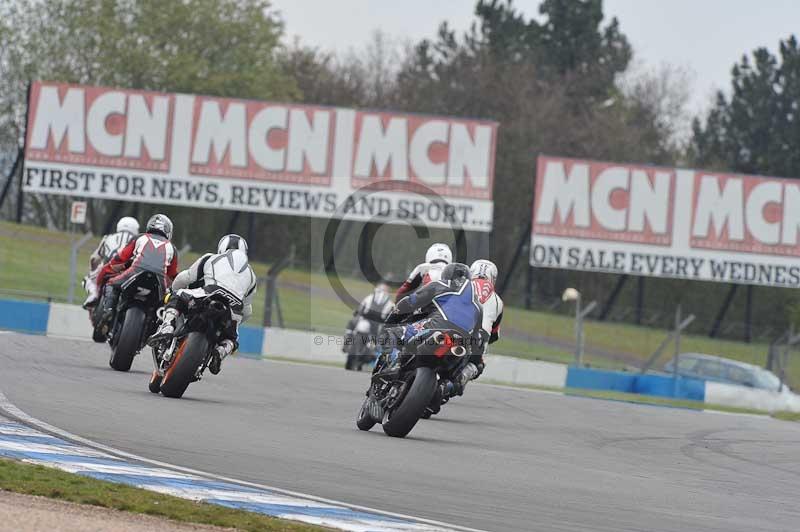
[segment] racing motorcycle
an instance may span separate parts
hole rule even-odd
[[[358,317],[352,334],[346,339],[350,344],[347,353],[347,357],[345,365],[345,369],[349,370],[362,371],[365,366],[371,366],[376,357],[376,345],[374,341],[373,327],[369,320],[362,317]]]
[[[405,437],[422,417],[430,417],[425,413],[429,405],[442,403],[440,381],[446,380],[468,362],[468,349],[465,337],[451,329],[428,330],[416,335],[403,346],[402,352],[390,363],[385,355],[380,358],[356,421],[359,430],[369,431],[377,422],[381,424],[385,434],[394,437]]]
[[[163,294],[162,280],[155,273],[143,271],[128,279],[120,288],[120,293],[115,310],[109,319],[103,319],[102,313],[105,306],[102,301],[92,310],[92,321],[94,325],[93,337],[96,342],[107,341],[111,348],[109,363],[110,367],[117,371],[129,371],[134,358],[144,346],[147,338],[154,332],[156,321],[156,310],[160,307]]]
[[[171,334],[154,340],[151,345],[155,368],[149,383],[149,390],[153,393],[160,393],[166,397],[181,398],[190,384],[200,380],[212,359],[214,349],[221,339],[226,328],[232,326],[232,310],[241,309],[242,302],[237,298],[223,289],[207,287],[208,293],[201,297],[193,297],[188,305],[188,310],[177,319],[175,331]]]

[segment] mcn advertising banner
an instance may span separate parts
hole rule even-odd
[[[491,230],[494,163],[497,124],[493,122],[409,114],[302,105],[36,82],[31,87],[25,156],[24,189],[29,192],[292,215],[378,221],[400,220],[408,223],[487,232]]]
[[[587,271],[786,287],[800,287],[800,180],[722,173],[699,170],[613,163],[542,156],[538,158],[530,262],[533,266]]]

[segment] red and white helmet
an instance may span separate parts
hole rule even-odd
[[[452,253],[448,245],[441,243],[434,243],[427,251],[425,257],[425,262],[430,263],[442,262],[449,265],[452,261]]]
[[[495,264],[491,261],[484,259],[481,259],[474,261],[470,267],[470,271],[473,278],[481,278],[489,280],[493,286],[496,282],[498,274],[498,270]]]

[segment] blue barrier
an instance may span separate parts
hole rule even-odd
[[[634,375],[620,372],[595,370],[586,368],[569,367],[567,373],[566,388],[577,388],[618,391],[619,392],[634,393]]]
[[[49,303],[11,300],[0,300],[0,329],[4,329],[36,334],[45,334],[47,330],[47,325],[49,317]]]
[[[239,352],[247,354],[255,354],[260,355],[262,350],[264,335],[264,329],[259,327],[243,326],[239,326]]]
[[[677,377],[677,383],[671,376],[655,375],[638,375],[636,379],[635,393],[655,396],[670,397],[700,401],[705,401],[705,380],[682,377]]]
[[[570,367],[567,373],[566,388],[575,388],[616,391],[621,392],[700,401],[705,401],[705,381],[697,379],[678,377],[677,382],[670,376],[656,375],[645,375],[585,368]]]
[[[48,323],[50,316],[50,303],[10,300],[0,300],[0,329],[36,334],[46,334],[48,329]],[[246,354],[261,355],[264,335],[264,329],[259,327],[241,326],[239,330],[239,352]]]

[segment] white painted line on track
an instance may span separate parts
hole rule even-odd
[[[154,466],[209,479],[267,491],[289,497],[311,501],[325,505],[342,507],[358,512],[374,514],[392,519],[405,521],[412,525],[416,523],[428,526],[417,529],[429,531],[487,532],[482,530],[391,512],[319,497],[256,483],[239,480],[146,458],[105,445],[74,434],[33,417],[18,408],[0,391],[0,411],[4,411],[7,415],[18,420],[26,425],[35,427],[43,431],[83,445],[90,448],[107,453],[115,457],[119,457]],[[381,530],[383,529],[371,527],[363,530]],[[17,433],[25,429],[16,429]]]
[[[720,410],[708,409],[703,409],[699,411],[701,411],[704,413],[731,416],[745,417],[763,419],[772,419],[778,421],[767,413],[761,414],[756,413],[738,412],[732,412]]]

